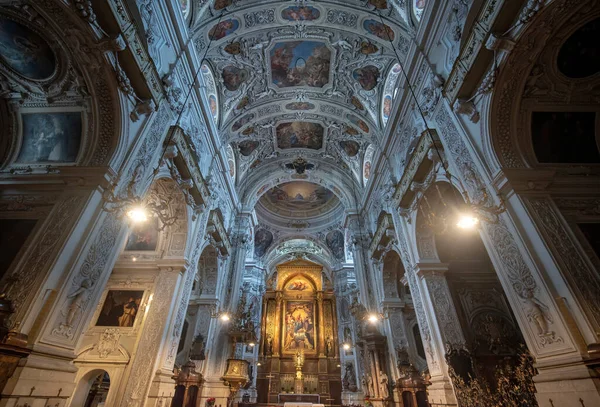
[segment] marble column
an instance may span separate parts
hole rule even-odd
[[[427,323],[427,337],[423,337],[424,342],[428,340],[430,349],[426,349],[428,360],[433,362],[430,366],[430,372],[432,376],[430,390],[430,402],[437,405],[453,405],[457,404],[445,359],[446,345],[450,345],[457,349],[465,346],[465,339],[445,276],[447,269],[447,264],[439,263],[417,263],[415,271],[407,275],[410,284],[418,286],[418,300],[421,304],[418,311],[416,306],[415,293],[412,294],[415,301],[415,308],[417,312],[424,312],[427,316],[423,322]],[[432,369],[431,366],[437,367]]]

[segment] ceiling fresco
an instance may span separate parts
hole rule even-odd
[[[321,149],[323,145],[324,129],[320,124],[309,122],[303,122],[297,121],[295,122],[279,124],[276,128],[276,136],[278,148],[283,149],[301,148],[317,150]]]
[[[339,200],[331,190],[320,185],[304,181],[294,181],[280,184],[266,191],[259,200],[259,205],[271,213],[292,218],[305,218],[320,215],[328,212],[338,207],[340,204]]]
[[[202,3],[206,10],[191,22],[195,46],[200,55],[204,54],[217,82],[218,126],[223,143],[241,146],[244,154],[238,154],[236,184],[243,190],[250,174],[268,167],[270,172],[286,170],[285,165],[300,158],[310,163],[302,176],[334,167],[345,173],[343,183],[353,183],[361,189],[363,184],[363,160],[367,145],[379,145],[383,130],[382,118],[384,89],[388,73],[396,61],[396,51],[401,57],[407,54],[414,30],[409,22],[406,1],[360,0],[291,3],[287,1],[218,0]]]
[[[304,86],[316,88],[321,88],[329,83],[330,70],[331,52],[324,43],[315,41],[291,41],[287,42],[276,43],[269,53],[270,57],[271,77],[274,85],[279,88],[285,88],[297,86]]]

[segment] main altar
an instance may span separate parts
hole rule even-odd
[[[297,260],[277,266],[277,271],[264,297],[261,330],[260,364],[257,374],[257,385],[258,403],[280,403],[290,407],[303,407],[299,405],[341,404],[341,381],[335,301],[331,283],[323,277],[322,266],[305,260]]]

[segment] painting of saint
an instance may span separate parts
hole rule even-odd
[[[226,89],[230,91],[234,91],[238,90],[241,85],[248,79],[248,70],[230,65],[223,68],[222,75],[223,83]]]
[[[388,26],[376,20],[372,19],[366,19],[363,24],[364,29],[370,34],[376,36],[381,39],[388,41],[393,41],[395,37],[394,31]]]
[[[269,231],[265,229],[259,229],[255,232],[254,243],[254,254],[255,258],[260,258],[264,256],[267,250],[273,242],[273,234]]]
[[[244,156],[248,156],[252,154],[260,144],[260,142],[259,141],[249,140],[245,140],[247,141],[239,142],[238,146],[240,153]]]
[[[364,164],[363,175],[364,179],[367,180],[370,178],[371,167],[371,163],[370,161],[366,161]]]
[[[391,113],[392,103],[392,99],[391,95],[387,95],[384,97],[383,104],[383,116],[385,120],[389,119],[389,117]]]
[[[158,218],[150,218],[145,222],[137,224],[133,227],[126,244],[125,251],[156,251],[158,240]]]
[[[217,106],[217,101],[215,95],[210,95],[209,98],[209,106],[214,119],[216,120],[217,118],[218,107]]]
[[[283,19],[289,21],[312,21],[318,19],[320,16],[320,11],[316,8],[312,6],[293,6],[282,10],[281,14]]]
[[[290,301],[285,304],[285,318],[284,322],[285,326],[284,333],[283,349],[287,352],[294,352],[300,349],[311,352],[315,350],[316,333],[313,302]]]
[[[235,19],[227,19],[217,24],[211,28],[208,35],[210,40],[219,40],[231,34],[236,31],[239,27],[239,21]]]
[[[241,118],[234,123],[232,127],[232,131],[236,131],[240,129],[247,124],[252,120],[253,120],[255,115],[252,113]]]
[[[279,124],[276,129],[277,144],[280,149],[301,148],[305,148],[317,150],[321,149],[323,145],[324,128],[319,124],[308,122],[292,122]]]
[[[215,0],[214,3],[214,9],[217,10],[221,10],[231,5],[232,4],[232,0]]]
[[[349,157],[355,157],[358,153],[360,146],[357,142],[353,141],[349,140],[351,141],[345,140],[347,141],[341,141],[339,142],[340,146]]]
[[[372,65],[369,65],[362,68],[355,69],[353,72],[353,78],[358,81],[361,87],[365,90],[369,91],[373,89],[377,86],[378,80],[380,76],[380,72],[378,68]]]
[[[0,16],[0,60],[14,71],[23,76],[31,79],[38,80],[46,79],[54,73],[56,66],[55,56],[47,42],[40,36],[31,30],[20,24],[5,17]]]
[[[293,103],[288,103],[285,107],[286,109],[293,110],[303,110],[301,111],[311,110],[315,109],[315,105],[311,103],[307,102],[291,102]]]
[[[357,109],[362,110],[364,110],[364,106],[360,100],[355,96],[352,96],[351,101],[352,105],[354,105]]]
[[[339,230],[335,230],[328,233],[326,237],[326,243],[328,247],[331,251],[335,258],[339,260],[345,260],[344,243],[344,236]]]
[[[352,123],[360,128],[363,132],[368,133],[370,129],[368,125],[364,121],[353,115],[347,115],[347,117]]]
[[[273,84],[280,88],[296,86],[304,86],[321,88],[329,82],[329,77],[331,52],[323,43],[315,41],[293,41],[277,43],[270,53],[270,57],[271,71]]]
[[[179,0],[180,7],[183,15],[185,16],[183,17],[187,16],[187,15],[189,11],[189,0]]]
[[[145,291],[139,290],[109,290],[105,300],[101,311],[95,326],[120,327],[133,327],[137,316],[140,311],[142,299]]]
[[[68,113],[28,113],[22,115],[23,131],[23,140],[17,162],[22,163],[71,163],[76,161],[80,146],[82,131],[82,124],[81,113],[76,112]]]

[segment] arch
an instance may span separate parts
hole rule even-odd
[[[519,34],[515,47],[501,64],[487,114],[488,122],[489,136],[484,138],[486,153],[501,168],[528,168],[540,166],[540,161],[533,150],[532,135],[536,124],[532,114],[537,111],[550,113],[554,110],[560,112],[595,111],[596,115],[600,114],[600,108],[593,100],[591,89],[598,86],[600,76],[596,75],[582,79],[569,79],[558,71],[557,58],[561,46],[576,30],[600,16],[600,10],[596,7],[590,7],[591,1],[580,1],[575,7],[567,6],[565,0],[557,0],[544,7]],[[539,30],[540,25],[548,28],[545,30]],[[585,107],[586,104],[596,106],[595,108]],[[596,133],[600,130],[596,124]]]
[[[127,97],[119,91],[110,59],[97,45],[101,39],[84,20],[59,8],[50,10],[34,7],[36,15],[35,23],[24,18],[22,13],[5,8],[0,15],[0,24],[8,22],[32,33],[49,48],[56,66],[51,75],[36,80],[0,63],[2,75],[2,88],[6,91],[19,93],[27,89],[21,100],[3,100],[2,125],[7,131],[0,149],[1,168],[10,168],[61,166],[99,166],[112,165],[114,169],[123,158],[128,139],[120,136],[127,133],[128,120],[122,120],[128,109]],[[46,136],[42,145],[36,141],[36,148],[31,147],[35,137],[43,132]]]
[[[87,407],[86,401],[93,385],[96,380],[101,376],[109,376],[109,384],[110,382],[110,377],[107,371],[103,369],[92,369],[86,373],[80,378],[78,382],[74,393],[70,401],[70,405],[74,407],[77,406],[83,406]],[[110,386],[109,388],[109,392],[115,392]]]

